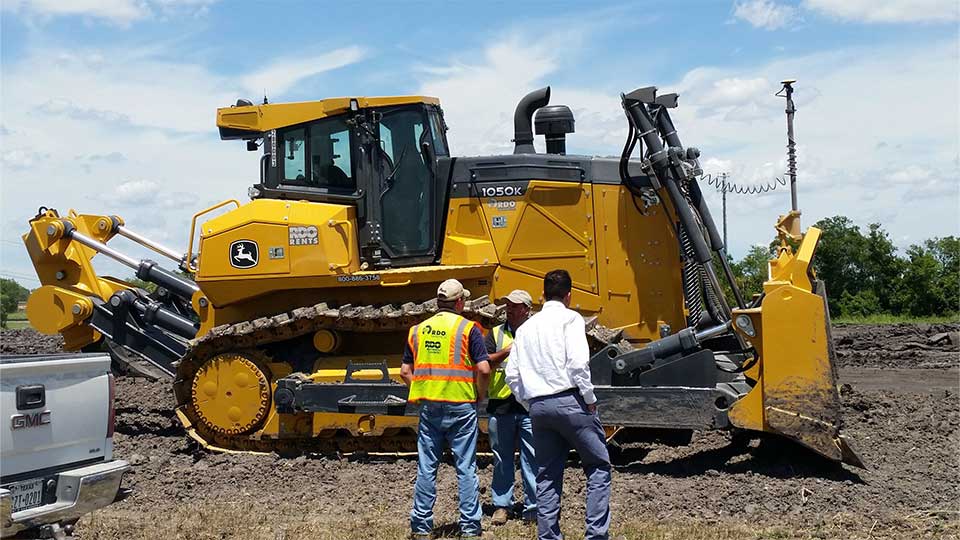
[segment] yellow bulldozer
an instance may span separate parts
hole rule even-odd
[[[825,293],[810,264],[821,232],[812,228],[800,234],[797,211],[783,216],[777,226],[783,242],[760,294],[744,299],[730,271],[724,247],[698,185],[699,151],[682,145],[669,115],[678,98],[647,86],[621,96],[629,134],[620,159],[566,154],[566,136],[574,132],[575,120],[569,107],[549,104],[549,86],[526,95],[516,107],[513,154],[454,158],[448,147],[443,113],[438,99],[421,96],[336,98],[310,102],[254,104],[243,99],[216,112],[221,139],[246,141],[247,150],[261,152],[259,182],[249,189],[250,202],[225,201],[194,214],[185,252],[174,250],[137,234],[120,216],[67,213],[42,207],[23,239],[43,285],[28,298],[27,311],[31,324],[43,333],[61,333],[69,351],[105,345],[121,358],[171,378],[178,417],[191,437],[215,451],[304,452],[406,451],[415,448],[416,413],[398,376],[406,329],[435,313],[437,284],[454,277],[475,293],[464,314],[488,329],[504,319],[504,309],[491,301],[518,287],[538,296],[546,271],[568,269],[573,279],[572,307],[585,316],[592,350],[591,371],[611,441],[655,439],[683,443],[694,430],[729,429],[778,434],[838,462],[862,465],[842,435]],[[95,272],[92,261],[98,254],[122,263],[158,288],[152,292]],[[173,260],[177,271],[130,257],[107,245],[118,234]],[[544,135],[546,152],[536,152],[533,133]],[[728,282],[732,305],[721,287],[720,275]]]

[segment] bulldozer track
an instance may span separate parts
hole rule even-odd
[[[192,402],[193,378],[206,362],[221,354],[253,349],[310,334],[323,329],[359,333],[379,333],[403,331],[435,314],[438,310],[436,298],[427,301],[395,304],[354,306],[349,304],[336,306],[320,303],[269,316],[215,327],[208,333],[195,339],[188,351],[178,363],[174,387],[177,411],[189,435],[202,444],[215,450],[288,454],[307,452],[325,453],[382,452],[408,452],[416,450],[416,436],[414,432],[365,437],[337,434],[327,437],[284,439],[260,438],[256,431],[263,422],[242,433],[225,433],[206,424]],[[487,295],[467,302],[461,315],[489,329],[505,321],[505,307],[495,305]],[[587,320],[587,336],[593,350],[618,342],[623,348],[622,332],[601,326],[594,317]]]

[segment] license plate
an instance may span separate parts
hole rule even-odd
[[[6,488],[11,492],[12,512],[15,513],[27,509],[40,506],[42,502],[44,479],[41,478],[12,484]]]

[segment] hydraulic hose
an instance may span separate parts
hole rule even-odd
[[[687,190],[691,204],[696,210],[707,233],[710,245],[719,256],[720,262],[735,298],[738,306],[742,309],[747,307],[742,295],[734,279],[726,257],[725,245],[710,212],[696,178],[692,176],[688,180]],[[656,123],[659,130],[669,147],[680,149],[682,144],[671,118],[667,107],[660,105],[656,117]],[[699,151],[688,152],[688,157],[697,160],[697,168],[699,168]],[[715,296],[722,295],[722,291],[716,290]]]
[[[623,94],[622,99],[623,107],[648,149],[648,159],[656,175],[671,201],[683,230],[689,237],[695,261],[701,266],[706,276],[706,286],[718,292],[717,296],[723,315],[722,320],[732,320],[732,311],[720,291],[722,290],[714,268],[711,263],[712,254],[692,207],[680,189],[678,181],[684,178],[682,148],[664,148],[659,132],[647,107],[641,100],[628,98]],[[737,335],[738,342],[745,347],[741,337]],[[663,113],[665,108],[659,107]]]
[[[699,266],[693,259],[693,251],[689,236],[682,228],[679,232],[680,245],[683,255],[683,264],[681,270],[684,298],[688,313],[688,326],[695,327],[699,326],[703,320],[703,311],[702,280]]]
[[[667,193],[677,213],[681,226],[689,236],[696,262],[703,264],[711,260],[711,254],[704,238],[700,231],[690,206],[680,191],[676,179],[682,176],[678,172],[679,164],[673,164],[667,149],[663,147],[657,129],[643,103],[624,98],[624,108],[636,127],[641,138],[649,150],[648,157],[660,181]]]

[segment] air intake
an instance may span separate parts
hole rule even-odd
[[[534,125],[536,134],[545,136],[547,154],[566,154],[565,142],[566,134],[574,132],[575,121],[571,109],[564,105],[544,106],[537,110]]]

